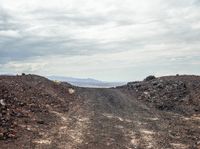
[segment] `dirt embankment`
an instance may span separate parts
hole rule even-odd
[[[153,106],[160,110],[171,111],[182,114],[188,114],[188,115],[200,113],[200,77],[198,76],[166,76],[168,77],[152,78],[148,79],[148,77],[144,81],[136,82],[130,82],[126,85],[121,87],[118,87],[124,89],[136,97],[136,99],[144,102],[151,106]]]
[[[38,142],[38,138],[43,137],[48,130],[54,127],[59,123],[60,119],[59,113],[67,113],[72,106],[69,105],[78,98],[74,94],[70,94],[70,89],[74,88],[69,84],[62,85],[57,82],[53,82],[45,78],[39,76],[33,75],[28,75],[24,76],[0,76],[0,121],[1,119],[0,127],[0,146],[3,148],[16,148],[16,144],[20,148],[34,148],[37,144],[33,142]]]
[[[200,149],[200,122],[199,101],[200,77],[190,76],[165,77],[147,80],[140,82],[133,82],[121,87],[110,89],[80,88],[71,86],[70,84],[54,82],[42,77],[33,75],[26,75],[24,76],[15,76],[11,77],[5,76],[0,76],[0,144],[1,148],[18,148],[20,149],[25,148],[29,149],[34,148],[44,149],[48,148],[69,149],[132,149],[136,148],[141,149]]]

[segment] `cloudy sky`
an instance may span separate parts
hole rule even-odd
[[[196,74],[200,76],[200,0],[116,0],[103,0],[99,1],[91,0],[0,0],[0,74],[6,74],[19,73],[23,72],[44,75],[51,75],[68,76],[86,78],[93,78],[110,81],[127,81],[141,79],[150,74],[154,74],[158,76],[172,74]]]

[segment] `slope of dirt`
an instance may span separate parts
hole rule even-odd
[[[143,81],[139,82],[131,82],[124,86],[120,87],[126,91],[131,94],[137,99],[157,108],[158,110],[172,111],[176,113],[185,114],[192,115],[190,114],[200,113],[200,77],[198,76],[166,76],[168,77],[153,78],[147,81]]]
[[[68,91],[71,87],[69,84],[64,86],[54,82],[50,81],[45,78],[39,76],[31,75],[24,76],[0,76],[0,121],[1,119],[0,128],[0,146],[3,148],[16,148],[16,144],[20,148],[34,148],[37,143],[33,142],[38,142],[38,138],[45,136],[45,132],[53,127],[55,127],[60,120],[60,112],[66,113],[69,111],[70,105],[74,99],[76,99],[75,95],[71,95]]]
[[[0,77],[0,117],[1,121],[0,126],[0,148],[20,148],[59,149],[157,149],[200,149],[200,133],[199,92],[199,77],[191,76],[165,77],[146,81],[130,83],[128,85],[117,88],[109,89],[82,88],[74,87],[69,84],[50,81],[42,77],[31,75],[24,76],[4,77]],[[161,85],[162,89],[156,87]]]

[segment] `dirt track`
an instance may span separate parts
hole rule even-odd
[[[91,90],[80,91],[84,94],[87,104],[85,105],[90,105],[88,113],[85,119],[89,120],[86,131],[83,135],[83,142],[79,146],[79,148],[97,148],[101,149],[110,148],[116,149],[117,148],[121,149],[136,148],[151,148],[155,149],[168,148],[195,148],[195,135],[198,137],[200,132],[199,129],[199,122],[200,122],[198,118],[187,118],[183,116],[176,114],[168,112],[162,112],[155,109],[151,109],[144,104],[135,100],[133,96],[126,95],[119,90],[113,89],[89,89]],[[179,131],[185,131],[190,129],[191,134]],[[191,129],[191,125],[195,127]]]
[[[29,132],[23,132],[21,136],[16,139],[1,140],[0,144],[2,148],[39,148],[44,149],[48,148],[55,149],[55,148],[64,149],[142,149],[200,149],[200,139],[200,118],[199,114],[187,116],[168,111],[162,111],[149,106],[143,102],[137,100],[133,94],[129,94],[120,89],[99,89],[79,88],[75,88],[75,92],[74,101],[69,102],[69,110],[60,110],[60,108],[54,108],[55,105],[47,104],[46,105],[48,112],[45,116],[41,117],[44,122],[36,125],[32,123],[29,124]],[[61,103],[56,103],[59,107]]]
[[[163,112],[150,108],[144,104],[133,99],[133,97],[126,95],[119,90],[113,89],[81,89],[78,91],[80,94],[81,100],[83,100],[83,105],[79,107],[67,116],[66,117],[59,113],[63,122],[58,126],[57,130],[62,130],[60,135],[56,136],[52,133],[48,132],[54,141],[47,148],[51,146],[61,148],[100,149],[132,149],[136,148],[141,149],[165,149],[169,148],[170,149],[174,148],[179,149],[193,149],[198,148],[196,144],[200,132],[199,127],[200,121],[199,117],[186,117],[176,114],[168,112]],[[45,149],[45,144],[40,144],[37,148],[44,147]]]

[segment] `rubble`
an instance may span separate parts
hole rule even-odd
[[[147,77],[143,80],[146,81],[150,81],[156,79],[156,77],[152,75],[151,75]]]
[[[73,96],[68,93],[68,87],[63,85],[58,84],[41,77],[33,75],[27,75],[23,74],[20,76],[1,76],[0,79],[0,140],[14,139],[18,138],[25,129],[21,129],[20,126],[27,125],[47,125],[48,122],[40,118],[40,115],[46,115],[50,116],[49,109],[45,106],[49,105],[54,106],[62,110],[61,107],[65,106],[65,111],[69,103],[66,101],[70,100]],[[62,100],[65,99],[65,101]]]
[[[200,107],[198,103],[199,103],[200,99],[199,94],[200,96],[200,91],[196,88],[200,88],[200,80],[199,78],[194,76],[190,77],[178,76],[166,77],[156,78],[152,76],[150,76],[143,80],[145,81],[137,82],[131,82],[126,85],[127,86],[123,86],[120,88],[125,88],[129,90],[132,94],[136,95],[137,99],[146,102],[160,110],[168,110],[181,113],[185,113],[185,114],[193,112],[198,112],[200,111]]]

